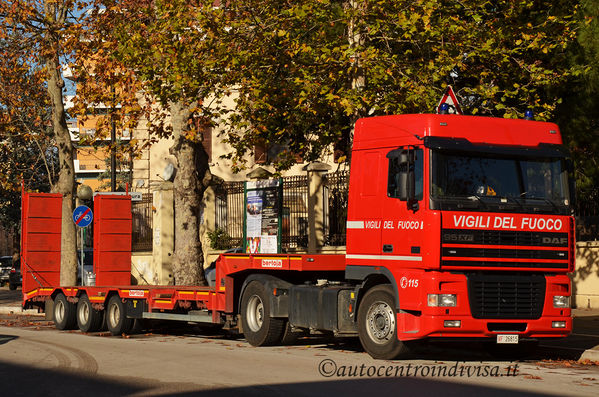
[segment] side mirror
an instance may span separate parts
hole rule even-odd
[[[415,166],[415,150],[409,147],[407,148],[398,148],[388,153],[387,157],[391,160],[391,164],[398,170],[395,174],[395,192],[391,197],[396,197],[403,201],[406,201],[408,210],[417,211],[419,207],[418,201],[415,196],[415,174],[414,170]]]
[[[415,157],[415,152],[412,148],[407,150],[408,157],[407,164],[407,179],[406,183],[407,187],[407,194],[406,201],[408,210],[415,211],[419,210],[419,205],[416,198],[415,187],[415,172],[414,172],[416,156]]]

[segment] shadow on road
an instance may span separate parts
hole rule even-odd
[[[141,387],[113,381],[109,381],[95,377],[82,376],[74,373],[28,367],[0,361],[0,373],[5,381],[2,385],[2,391],[3,395],[17,396],[36,395],[56,396],[60,395],[87,396],[128,395],[145,390]]]
[[[509,395],[513,397],[536,396],[544,396],[541,394],[491,387],[462,384],[429,379],[405,378],[379,378],[375,379],[358,379],[300,383],[293,383],[229,388],[178,394],[182,396],[202,396],[221,397],[254,396],[258,397],[269,396],[283,396],[287,397],[296,396],[360,396],[376,395],[389,396],[403,395],[410,396],[442,396],[446,397],[457,396],[482,396],[489,397]]]
[[[17,338],[19,337],[12,335],[4,335],[0,334],[0,345],[5,344],[13,340],[19,339]]]
[[[0,361],[0,372],[3,378],[11,381],[3,384],[2,388],[5,395],[79,395],[88,397],[114,395],[213,396],[219,397],[232,396],[283,396],[287,397],[300,396],[321,396],[328,397],[338,395],[348,396],[383,395],[431,395],[448,397],[455,396],[482,396],[489,397],[509,395],[513,397],[533,397],[546,395],[505,388],[463,384],[430,378],[400,377],[396,378],[336,379],[302,383],[276,383],[283,381],[273,374],[272,384],[214,389],[201,384],[201,378],[185,385],[154,381],[147,379],[129,379],[124,376],[117,379],[98,376],[87,376],[72,372],[33,368]],[[510,379],[504,378],[507,386]]]

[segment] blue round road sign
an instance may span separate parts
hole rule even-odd
[[[93,214],[90,208],[84,205],[81,205],[76,208],[73,213],[73,220],[76,225],[80,227],[86,227],[90,225],[93,219]]]

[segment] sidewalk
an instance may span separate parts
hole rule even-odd
[[[572,309],[574,319],[573,324],[573,332],[569,337],[564,339],[543,341],[540,345],[540,354],[544,351],[553,353],[558,352],[562,356],[572,359],[583,361],[587,360],[599,362],[599,309],[590,310],[586,309]],[[0,314],[22,314],[40,316],[45,315],[34,310],[27,310],[23,311],[21,305],[22,293],[20,288],[15,291],[10,291],[6,285],[5,287],[0,288]]]
[[[17,290],[11,291],[8,286],[4,286],[0,288],[0,314],[20,314],[35,315],[39,315],[43,316],[43,313],[38,313],[36,309],[22,310],[22,292],[20,288],[17,288]]]
[[[599,309],[572,309],[573,317],[573,332],[569,337],[561,340],[548,341],[540,343],[542,348],[548,348],[558,350],[564,354],[580,361],[590,360],[599,362]]]

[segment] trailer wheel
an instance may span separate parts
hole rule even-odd
[[[108,302],[105,315],[106,317],[106,324],[108,329],[112,335],[120,335],[129,333],[133,325],[133,319],[126,317],[126,310],[121,298],[117,295],[113,295]]]
[[[263,346],[272,345],[281,341],[283,334],[285,323],[284,319],[270,317],[270,303],[263,285],[257,281],[252,281],[245,289],[241,302],[242,325],[245,338],[252,346]]]
[[[87,295],[83,295],[79,300],[77,307],[77,324],[79,328],[82,332],[94,332],[99,330],[102,324],[103,318],[103,312],[94,309]]]
[[[371,288],[365,295],[358,309],[358,328],[359,338],[363,347],[368,354],[376,359],[394,359],[409,352],[405,344],[397,339],[397,330],[394,294],[392,287],[388,283]]]
[[[59,293],[54,300],[54,322],[57,329],[61,330],[65,330],[74,329],[76,325],[76,309],[74,304],[68,301],[66,297],[63,293]]]

